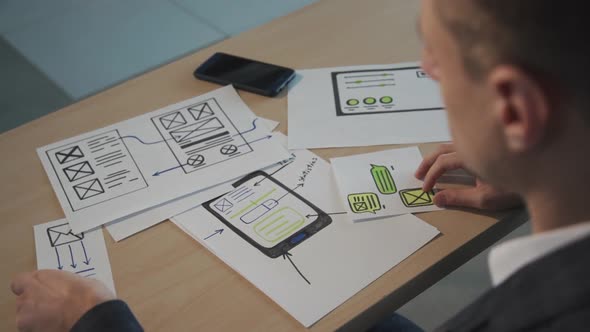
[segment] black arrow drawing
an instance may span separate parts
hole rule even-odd
[[[206,237],[204,240],[206,240],[218,234],[223,234],[221,233],[225,230],[223,229],[216,229],[214,233]]]
[[[70,266],[73,268],[76,268],[77,266],[74,261],[74,259],[72,249],[70,245],[68,245],[69,250],[70,252],[71,262]]]
[[[283,259],[288,259],[291,264],[299,274],[305,281],[306,282],[310,285],[311,285],[310,281],[307,279],[297,267],[294,263],[292,259],[291,258],[292,254],[288,253],[282,255],[283,257]]]
[[[272,173],[268,175],[271,176],[272,176],[280,171],[292,163],[292,161],[284,165]],[[254,186],[259,186],[263,181],[267,179],[267,177],[264,177],[263,179],[254,183]]]
[[[185,164],[181,164],[167,169],[155,172],[152,176],[158,176],[164,173],[175,170],[176,169],[180,168],[184,166],[188,166]]]
[[[277,202],[281,200],[283,198],[290,194],[291,192],[287,191],[289,192],[286,193],[282,196],[276,200]],[[295,188],[291,189],[291,191],[295,191],[297,189],[304,186],[302,185],[304,184],[298,184]]]
[[[338,212],[334,213],[325,213],[328,215],[338,215],[347,214],[347,212]],[[316,217],[318,216],[318,214],[309,214],[305,216],[307,217],[305,218]]]
[[[89,265],[90,261],[90,258],[89,258],[85,249],[84,242],[82,242],[84,241],[80,242],[84,253],[85,259],[83,262],[84,263],[87,265]]]
[[[236,147],[246,146],[244,145],[250,144],[263,140],[272,138],[272,135],[267,135],[267,136],[254,140],[238,146]]]
[[[57,247],[54,247],[56,253],[58,265],[58,269],[61,270],[63,269],[63,265],[61,263],[59,254],[58,249]]]

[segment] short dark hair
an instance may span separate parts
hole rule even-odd
[[[511,64],[519,66],[532,75],[556,82],[560,93],[571,102],[573,107],[582,108],[586,119],[590,121],[590,47],[590,43],[583,37],[590,28],[590,20],[588,16],[585,2],[577,0],[453,0],[449,1],[437,0],[437,10],[444,23],[455,37],[464,56],[463,60],[467,71],[474,78],[481,78],[489,69],[499,64]]]

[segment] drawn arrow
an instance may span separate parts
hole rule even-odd
[[[252,124],[253,128],[247,130],[242,132],[239,132],[238,134],[231,136],[233,137],[243,134],[253,131],[257,128],[256,123],[256,121],[260,118],[255,118],[252,122]]]
[[[310,285],[311,285],[310,281],[307,279],[297,267],[294,263],[291,258],[292,254],[288,253],[282,255],[283,257],[283,259],[288,259],[291,264],[303,279]]]
[[[90,259],[87,255],[87,253],[85,249],[84,242],[82,241],[80,242],[83,249],[84,254],[85,258],[86,259],[82,262],[85,263],[87,265],[89,265],[90,261]]]
[[[334,213],[327,213],[327,215],[338,215],[347,214],[347,212],[338,212]],[[305,218],[316,217],[318,216],[318,214],[309,214],[305,216],[307,217]]]
[[[72,249],[70,245],[68,245],[68,246],[70,253],[71,261],[71,265],[69,265],[73,268],[76,268],[77,266],[74,261]]]
[[[176,169],[180,168],[184,166],[186,166],[189,164],[181,164],[183,165],[178,165],[167,169],[155,172],[152,176],[158,176],[164,173],[175,170]]]
[[[277,202],[281,200],[283,198],[290,194],[290,192],[288,192],[276,200]],[[299,188],[304,186],[302,185],[304,184],[298,184],[297,186],[290,190],[294,191]]]
[[[216,229],[214,233],[206,237],[204,240],[206,240],[218,234],[222,234],[224,230],[225,229]]]
[[[281,167],[277,170],[270,174],[269,176],[271,176],[277,173],[283,169],[287,166],[291,164],[293,162],[289,162]],[[268,178],[264,177],[263,179],[255,183],[254,182],[254,186],[260,186],[258,185]]]
[[[63,267],[61,263],[59,253],[57,247],[54,247],[56,253],[58,264],[58,269],[61,270],[63,269]]]
[[[239,147],[249,144],[250,144],[263,140],[272,138],[272,135],[267,135],[267,136],[254,140],[238,146]]]

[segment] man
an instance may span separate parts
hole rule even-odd
[[[437,153],[426,158],[415,174],[424,180],[424,190],[429,190],[443,173],[451,169],[466,168],[483,180],[472,189],[448,190],[437,193],[434,201],[441,206],[459,206],[493,209],[515,206],[523,198],[530,212],[534,235],[497,246],[491,253],[490,266],[494,288],[441,328],[440,331],[590,331],[590,268],[585,257],[590,250],[590,206],[587,202],[586,187],[590,182],[590,158],[586,157],[590,142],[590,83],[585,74],[590,72],[590,53],[588,44],[577,37],[587,29],[584,1],[563,0],[557,3],[547,0],[423,0],[419,26],[425,44],[423,66],[430,76],[439,81],[447,108],[454,145],[443,145]],[[69,317],[56,316],[63,324],[52,323],[46,312],[62,312],[74,305],[69,298],[75,294],[61,291],[45,296],[52,288],[67,288],[82,281],[59,272],[39,271],[17,277],[13,283],[13,290],[18,296],[17,320],[21,329],[34,330],[42,321],[67,331],[76,321],[76,316],[83,316],[79,322],[100,321],[100,308],[113,308],[118,305],[122,323],[133,321],[129,329],[139,328],[128,309],[104,294],[97,285],[79,285],[79,291],[88,299]],[[54,280],[46,276],[55,272]]]

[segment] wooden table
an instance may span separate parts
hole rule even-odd
[[[419,59],[420,45],[414,30],[419,1],[395,0],[324,0],[260,27],[219,43],[13,130],[0,135],[1,172],[0,211],[1,270],[0,277],[0,330],[14,331],[15,301],[8,284],[16,272],[31,270],[36,266],[32,226],[64,216],[35,151],[37,147],[108,125],[217,88],[214,84],[194,80],[192,71],[215,51],[223,51],[295,68],[301,68],[392,63]],[[130,304],[147,331],[218,331],[233,330],[256,331],[292,331],[304,329],[300,324],[265,295],[170,222],[165,222],[117,244],[104,232],[118,295]],[[525,221],[525,212],[517,211],[486,215],[465,211],[448,211],[420,214],[421,218],[439,229],[443,234],[357,294],[312,327],[313,331],[331,331],[339,328],[357,331],[367,327],[390,313]],[[282,122],[279,129],[287,133],[287,98],[285,93],[274,99],[241,92],[242,99],[259,115]],[[392,148],[383,147],[314,150],[325,158]]]

